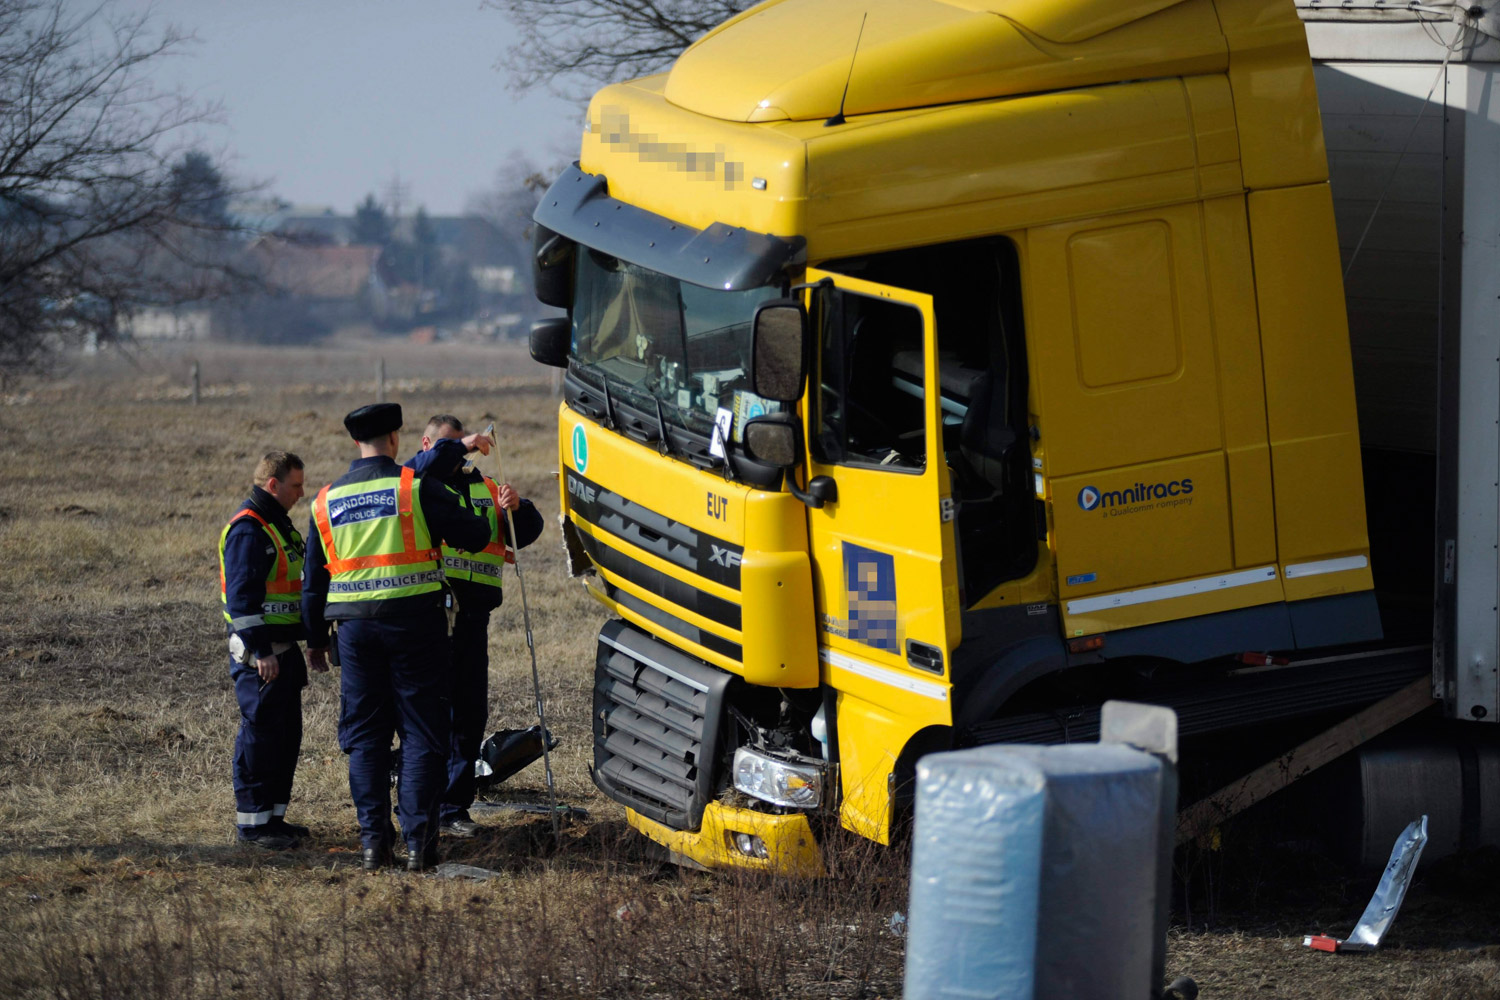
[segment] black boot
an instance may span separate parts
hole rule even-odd
[[[308,827],[297,824],[289,823],[282,817],[273,817],[268,825],[280,832],[298,839],[306,839],[310,837],[310,831]]]
[[[437,848],[436,840],[434,839],[427,843],[423,849],[419,850],[409,846],[406,863],[407,871],[412,872],[422,872],[436,867],[438,863]]]
[[[363,848],[363,869],[367,872],[374,872],[383,867],[394,865],[394,859],[391,846],[387,843],[377,846]]]
[[[237,842],[242,845],[273,851],[281,851],[294,849],[301,845],[298,838],[284,832],[266,827],[262,827],[249,834],[242,830],[237,833]]]

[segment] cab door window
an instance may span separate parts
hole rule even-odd
[[[908,304],[826,288],[818,294],[820,329],[818,418],[812,444],[815,457],[827,463],[867,466],[905,472],[919,472],[926,467],[926,410],[923,390],[925,374],[923,346],[924,326],[921,312]]]

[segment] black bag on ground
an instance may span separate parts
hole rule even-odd
[[[542,731],[538,724],[523,730],[498,730],[486,739],[481,747],[479,759],[475,763],[476,784],[480,787],[485,787],[503,782],[543,756]],[[547,751],[556,748],[560,742],[548,731],[547,736]]]

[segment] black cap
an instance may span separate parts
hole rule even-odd
[[[353,439],[357,441],[372,441],[378,439],[391,432],[399,430],[402,424],[402,411],[400,405],[395,403],[377,403],[361,407],[347,414],[344,419],[344,425]]]

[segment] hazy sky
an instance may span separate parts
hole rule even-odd
[[[423,205],[434,215],[461,211],[469,195],[491,186],[496,170],[517,150],[544,164],[577,156],[582,109],[541,92],[518,98],[508,91],[504,59],[512,28],[499,12],[480,9],[480,0],[262,0],[253,4],[228,0],[118,0],[120,12],[154,11],[157,19],[194,31],[200,40],[181,56],[158,63],[153,77],[162,87],[178,83],[200,98],[222,103],[225,126],[208,131],[205,148],[231,152],[230,170],[241,179],[269,181],[269,191],[297,204],[330,205],[345,214],[369,191],[382,198],[399,171],[410,206]],[[76,9],[92,6],[92,0],[77,0]]]

